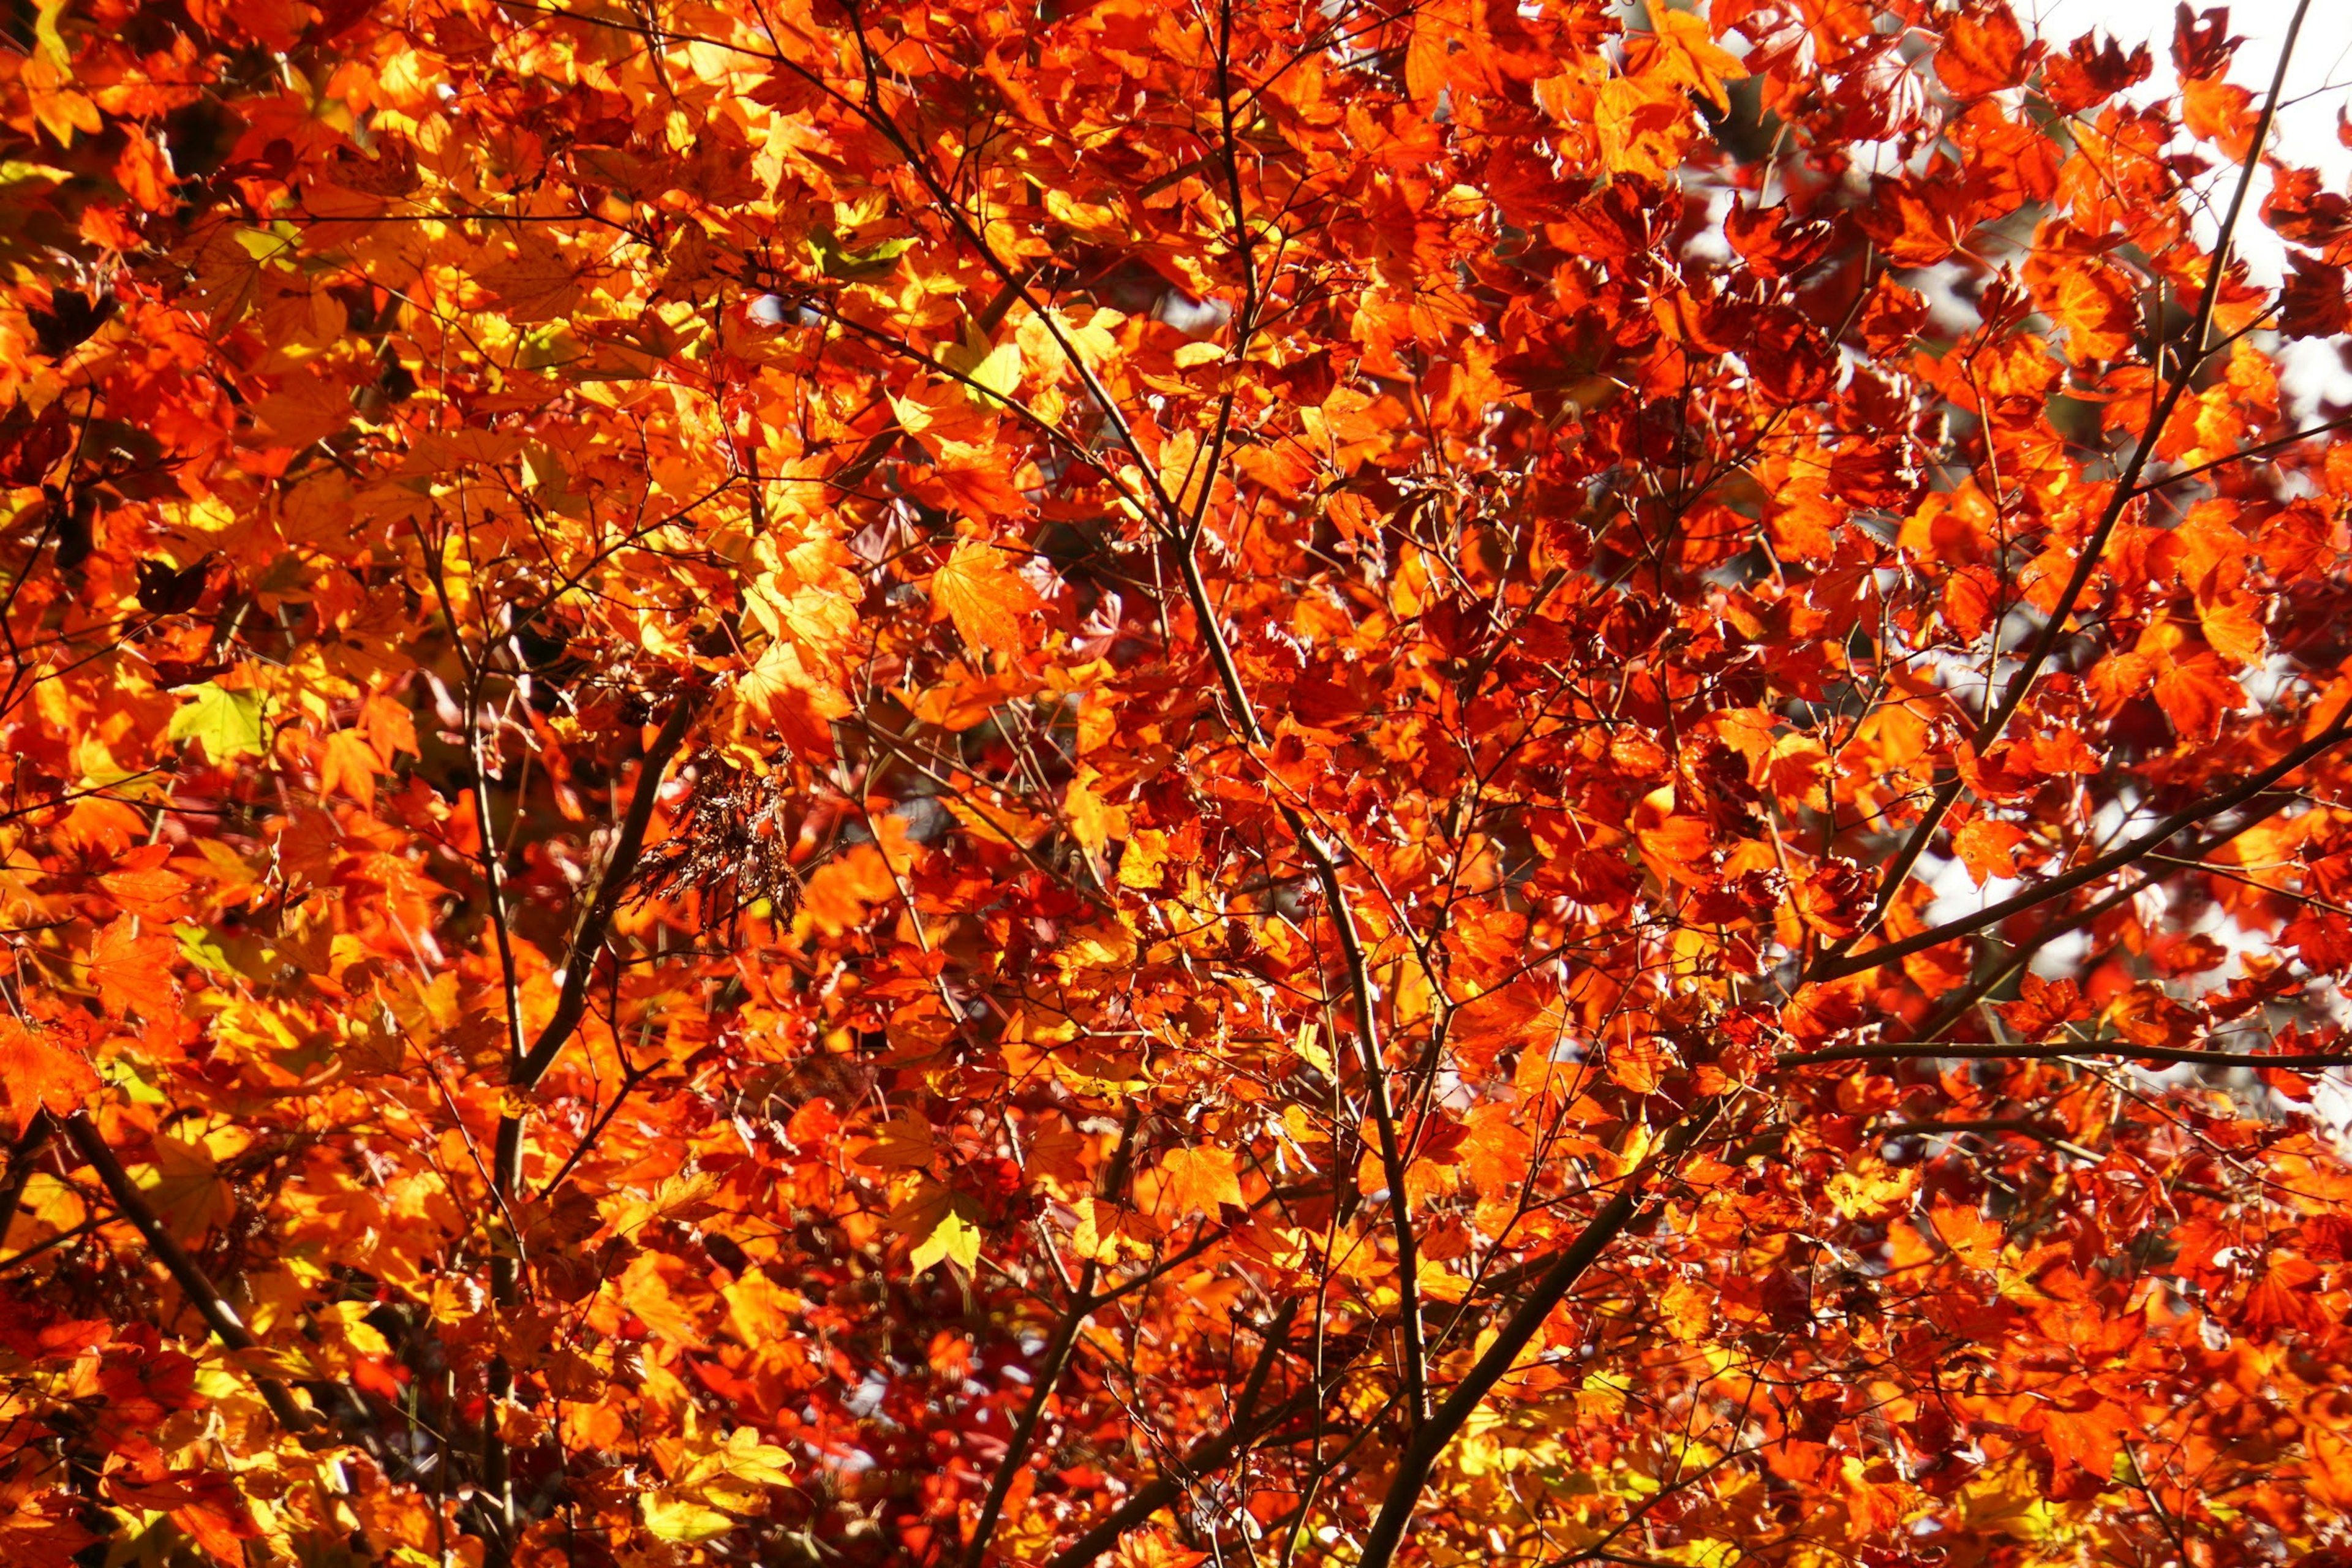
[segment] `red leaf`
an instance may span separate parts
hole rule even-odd
[[[2043,89],[2053,106],[2064,113],[2077,113],[2110,99],[2147,78],[2152,68],[2151,51],[2144,45],[2137,46],[2127,57],[2113,37],[2095,41],[2091,34],[2076,37],[2064,54],[2050,57],[2043,69]]]
[[[2005,0],[1992,0],[1991,5],[1957,17],[1947,29],[1935,60],[1937,76],[1956,97],[1975,98],[2014,86],[2023,81],[2035,52]]]

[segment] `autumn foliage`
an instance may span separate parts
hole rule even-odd
[[[2352,421],[2281,389],[2280,346],[2352,327],[2352,205],[2273,131],[2278,82],[2239,79],[2227,13],[2187,10],[2163,50],[2032,37],[2007,0],[1721,0],[1702,11],[1572,0],[17,0],[0,78],[0,1562],[52,1564],[1294,1563],[2187,1565],[2352,1563],[2352,1190],[2326,1072],[2352,1058]]]

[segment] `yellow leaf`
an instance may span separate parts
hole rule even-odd
[[[812,751],[829,743],[829,723],[852,710],[838,679],[794,641],[779,637],[771,641],[755,665],[740,678],[735,691],[747,709],[783,731],[790,739]]]
[[[628,1192],[605,1200],[602,1206],[614,1235],[632,1237],[650,1223],[662,1219],[691,1220],[708,1214],[706,1201],[719,1190],[722,1179],[716,1173],[705,1171],[688,1174],[675,1174],[659,1179],[648,1196]]]
[[[1832,1176],[1825,1191],[1837,1214],[1848,1219],[1867,1221],[1885,1218],[1908,1207],[1918,1184],[1916,1171],[1894,1171],[1876,1159],[1864,1159],[1856,1169]]]
[[[1456,1304],[1466,1298],[1470,1283],[1467,1279],[1448,1269],[1444,1263],[1424,1258],[1418,1261],[1416,1271],[1417,1289],[1423,1298]]]
[[[1169,836],[1158,829],[1130,829],[1118,864],[1118,879],[1122,886],[1145,890],[1155,890],[1160,888],[1170,848]]]
[[[952,1261],[967,1273],[975,1268],[980,1252],[981,1232],[950,1209],[945,1212],[928,1237],[910,1253],[910,1263],[918,1274],[943,1259]]]
[[[1308,1019],[1300,1024],[1292,1046],[1295,1054],[1327,1078],[1336,1081],[1339,1075],[1332,1057],[1318,1042],[1319,1027],[1316,1020]]]
[[[209,680],[189,689],[186,700],[173,713],[166,731],[168,740],[193,740],[202,746],[208,760],[217,765],[242,754],[265,755],[261,703],[252,692],[225,690]]]
[[[1071,832],[1090,854],[1100,854],[1111,839],[1125,839],[1128,835],[1128,811],[1107,802],[1095,789],[1102,776],[1090,766],[1082,767],[1066,788],[1064,805]]]
[[[761,1442],[755,1428],[737,1426],[722,1443],[713,1443],[707,1433],[689,1433],[680,1460],[675,1465],[667,1494],[676,1502],[709,1504],[743,1516],[759,1512],[764,1504],[763,1488],[787,1484],[793,1458],[787,1450]]]
[[[1018,386],[1023,368],[1023,353],[1016,338],[992,346],[977,322],[969,322],[962,344],[946,351],[940,356],[941,363],[966,378],[966,393],[984,402],[1000,401],[1009,397]]]
[[[1049,823],[1004,805],[976,803],[960,796],[951,795],[940,797],[951,816],[982,841],[1024,848],[1035,844],[1046,833]]]
[[[679,1498],[665,1491],[649,1492],[641,1500],[646,1530],[657,1539],[676,1543],[692,1543],[709,1540],[735,1527],[736,1521],[728,1515],[697,1502]]]

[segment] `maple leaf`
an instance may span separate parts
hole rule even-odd
[[[1186,1549],[1171,1541],[1165,1531],[1154,1527],[1124,1538],[1111,1560],[1117,1568],[1192,1568],[1208,1560],[1209,1553]]]
[[[918,1168],[929,1165],[939,1152],[929,1122],[916,1116],[900,1116],[878,1126],[871,1142],[857,1156],[859,1163],[883,1168]]]
[[[99,878],[100,884],[125,912],[148,920],[170,920],[183,912],[182,896],[190,885],[185,878],[159,867],[115,871]]]
[[[1215,1216],[1223,1205],[1244,1206],[1234,1155],[1229,1150],[1203,1146],[1171,1149],[1162,1155],[1158,1167],[1160,1180],[1158,1211],[1171,1216],[1196,1214]]]
[[[46,1032],[11,1017],[0,1016],[0,1082],[17,1133],[21,1134],[32,1116],[43,1108],[60,1116],[73,1113],[99,1087],[98,1077],[83,1056],[46,1037]]]
[[[516,322],[539,322],[562,316],[583,296],[580,267],[536,226],[526,227],[515,242],[513,254],[479,269],[475,277],[497,297],[501,310]]]
[[[187,1245],[200,1242],[209,1230],[226,1222],[234,1211],[234,1198],[212,1152],[203,1144],[163,1135],[153,1140],[154,1163],[137,1174],[158,1215],[175,1237]]]
[[[986,542],[970,538],[960,540],[929,581],[935,614],[950,619],[961,637],[970,646],[1009,656],[1019,655],[1028,644],[1024,619],[1041,605],[1035,591],[1012,566],[1003,551]]]
[[[1613,173],[1663,181],[1679,158],[1682,146],[1690,135],[1690,110],[1680,96],[1666,82],[1618,78],[1601,87],[1594,117],[1607,166]]]
[[[1114,838],[1124,839],[1129,837],[1129,812],[1109,803],[1097,791],[1102,776],[1090,769],[1083,769],[1069,783],[1062,805],[1072,833],[1090,853],[1101,854]]]
[[[35,1497],[20,1497],[13,1501],[9,1517],[0,1520],[0,1550],[7,1552],[9,1561],[25,1568],[71,1568],[80,1552],[99,1541],[77,1518],[73,1494],[56,1489]]]
[[[260,755],[265,750],[261,704],[251,692],[226,690],[208,681],[192,689],[185,702],[173,713],[167,733],[169,739],[193,741],[202,747],[209,761],[224,764],[243,754]]]
[[[1936,71],[1947,89],[1958,97],[1978,97],[2017,85],[2024,79],[2035,54],[2006,0],[1993,0],[1966,6],[1944,26],[1942,42],[1936,55]]]
[[[709,1540],[737,1527],[739,1521],[726,1512],[664,1490],[646,1492],[639,1501],[646,1531],[659,1540],[680,1544],[690,1544]]]
[[[2028,838],[2024,829],[2020,825],[1979,816],[1972,818],[1954,835],[1954,848],[1975,883],[1981,888],[1989,877],[2013,878],[2019,874],[2014,850]]]
[[[2002,1243],[2002,1228],[1997,1222],[1990,1220],[1975,1209],[1938,1202],[1930,1209],[1929,1221],[1937,1237],[1968,1267],[1979,1269],[1992,1269],[1999,1258]]]
[[[909,1266],[919,1273],[943,1260],[951,1261],[967,1273],[977,1267],[982,1243],[981,1230],[951,1209],[944,1212],[909,1255]]]
[[[1841,1173],[1831,1179],[1825,1191],[1838,1215],[1850,1219],[1878,1221],[1908,1208],[1918,1187],[1918,1173],[1912,1170],[1890,1170],[1875,1160],[1864,1160],[1857,1169]]]
[[[327,738],[320,771],[319,787],[321,794],[341,791],[365,806],[373,805],[376,775],[380,763],[374,750],[355,731],[339,731]]]
[[[1712,1321],[1712,1311],[1707,1293],[1685,1279],[1677,1279],[1661,1293],[1657,1302],[1661,1318],[1676,1339],[1685,1342],[1696,1342],[1705,1336]]]
[[[1748,74],[1738,58],[1715,42],[1706,17],[1652,1],[1647,9],[1652,31],[1647,35],[1633,35],[1628,45],[1641,63],[1633,68],[1638,72],[1645,66],[1667,80],[1696,92],[1711,101],[1719,112],[1729,109],[1726,83],[1744,79]]]
[[[173,972],[178,948],[170,937],[151,931],[142,932],[136,919],[125,914],[102,929],[88,952],[89,973],[104,1007],[116,1017],[132,1014],[152,1021],[167,1016],[176,1005],[177,993]]]

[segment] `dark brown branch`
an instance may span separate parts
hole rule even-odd
[[[613,1101],[599,1112],[572,1152],[541,1188],[538,1199],[542,1202],[551,1197],[576,1167],[594,1148],[610,1124],[618,1115],[637,1086],[652,1074],[655,1065],[650,1062],[643,1068],[627,1066],[625,1059],[623,1079],[616,1089]]]
[[[4,1243],[16,1214],[35,1163],[52,1135],[52,1120],[45,1110],[35,1110],[10,1151],[5,1186],[0,1186],[0,1245]]]
[[[101,1227],[108,1220],[106,1216],[97,1216],[26,1247],[15,1254],[0,1259],[0,1273],[10,1272],[51,1251],[87,1236]]]
[[[2309,1070],[2352,1065],[2352,1051],[2264,1056],[2189,1047],[2142,1047],[2114,1041],[2068,1042],[2032,1045],[1906,1041],[1856,1044],[1778,1058],[1781,1066],[1857,1060],[1937,1059],[2042,1060],[2105,1056],[2170,1063]]]
[[[641,761],[638,777],[621,827],[567,952],[557,1006],[528,1052],[513,1062],[509,1082],[517,1092],[527,1093],[544,1077],[584,1017],[589,984],[624,893],[635,874],[665,774],[700,706],[700,693],[690,691],[680,698]],[[491,1525],[487,1533],[487,1561],[500,1567],[511,1560],[516,1523],[509,1454],[498,1426],[497,1405],[511,1390],[511,1373],[502,1357],[490,1363],[481,1436],[481,1488]],[[491,1173],[493,1200],[513,1226],[510,1203],[522,1190],[524,1111],[502,1113],[498,1126]],[[520,1291],[517,1257],[502,1248],[492,1258],[492,1298],[501,1309],[517,1305]]]
[[[1281,1356],[1298,1304],[1296,1297],[1286,1303],[1268,1328],[1266,1342],[1236,1407],[1235,1418],[1222,1433],[1194,1447],[1177,1468],[1138,1489],[1126,1502],[1048,1562],[1045,1568],[1085,1568],[1118,1544],[1122,1536],[1181,1498],[1188,1485],[1218,1469],[1284,1424],[1312,1408],[1321,1399],[1321,1390],[1309,1383],[1258,1417],[1252,1416],[1274,1363]]]
[[[1856,954],[1824,953],[1804,978],[1810,983],[1861,973],[1951,940],[2046,903],[2128,866],[2189,827],[2252,801],[2293,772],[2340,742],[2352,724],[2352,704],[2319,734],[2291,750],[2277,762],[2238,784],[2171,815],[2147,833],[2070,871],[1959,919]]]
[[[978,1568],[994,1532],[1005,1500],[1026,1458],[1049,1399],[1068,1362],[1082,1324],[1098,1304],[1093,1293],[1099,1268],[1098,1259],[1088,1258],[1083,1267],[1069,1306],[1061,1318],[1035,1373],[1031,1394],[1021,1415],[976,1520],[964,1559],[970,1568]],[[1115,1197],[1125,1183],[1140,1120],[1139,1113],[1129,1110],[1118,1145],[1097,1193],[1102,1197]]]
[[[1395,1475],[1355,1568],[1387,1568],[1402,1539],[1439,1456],[1539,1331],[1549,1315],[1592,1264],[1642,1214],[1647,1190],[1647,1175],[1672,1163],[1712,1119],[1717,1102],[1706,1099],[1690,1108],[1669,1132],[1659,1151],[1640,1167],[1628,1173],[1620,1187],[1552,1264],[1435,1414],[1420,1427],[1400,1458]]]
[[[2141,483],[2136,493],[2143,496],[2243,461],[2293,447],[2311,437],[2352,426],[2352,415],[2345,415],[2236,451]]]
[[[2190,867],[2170,866],[2146,874],[2076,911],[2053,920],[2016,943],[1990,972],[1946,1001],[1916,1032],[1923,1041],[1939,1039],[1986,996],[2025,966],[2039,951],[2058,938],[2086,929],[2098,919],[2170,875]],[[2187,847],[2185,860],[2200,860],[2264,821],[2295,797],[2283,795],[2273,798],[2267,810],[2250,814],[2241,821]]]
[[[2208,353],[2207,340],[2226,275],[2233,236],[2282,99],[2284,77],[2311,0],[2300,0],[2289,26],[2266,100],[2247,150],[2227,213],[2222,220],[2188,341],[2194,357],[2179,366],[2077,557],[2074,570],[2019,668],[1971,737],[1971,745],[1980,752],[2004,731],[2059,643],[2076,605],[2102,560],[2107,542],[2130,502],[2141,494],[2140,478],[2173,414]],[[1881,919],[1959,794],[1962,783],[1956,769],[1942,771],[1928,807],[1881,877],[1864,933]],[[1808,981],[1830,977],[1843,954],[1863,932],[1825,950],[1805,976]]]
[[[256,1339],[201,1267],[173,1237],[87,1116],[79,1111],[62,1121],[67,1142],[95,1170],[123,1218],[135,1228],[216,1340],[231,1352],[252,1352],[259,1347]],[[277,1423],[290,1432],[302,1433],[314,1426],[314,1416],[298,1403],[283,1382],[257,1373],[254,1381]]]
[[[591,904],[578,925],[564,961],[564,978],[555,1010],[512,1075],[514,1087],[527,1091],[543,1077],[583,1018],[595,961],[602,949],[624,892],[634,876],[667,764],[680,746],[700,704],[699,694],[689,693],[680,699],[643,758],[635,789]]]

